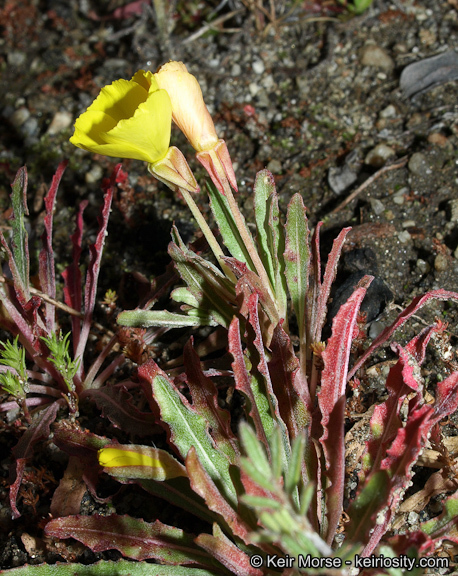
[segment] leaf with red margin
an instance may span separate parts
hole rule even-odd
[[[321,269],[319,254],[320,247],[319,238],[319,228],[317,225],[312,245],[312,262],[314,270],[314,279],[311,285],[312,291],[307,300],[308,307],[310,310],[309,320],[310,324],[311,343],[318,342],[321,340],[321,332],[326,320],[327,304],[333,282],[335,278],[342,249],[346,236],[351,229],[350,227],[342,229],[338,236],[334,241],[331,251],[329,254],[322,283],[319,276]]]
[[[263,576],[263,571],[253,568],[251,565],[249,556],[242,551],[231,541],[224,534],[217,524],[213,524],[213,535],[205,534],[201,534],[194,540],[197,544],[206,550],[222,564],[234,574],[238,576]]]
[[[304,389],[306,385],[302,380],[299,368],[299,361],[294,353],[290,338],[279,323],[274,330],[271,345],[271,358],[268,364],[273,390],[277,400],[280,414],[288,429],[291,441],[297,437],[310,423],[310,415],[308,399]]]
[[[44,220],[45,231],[42,236],[43,247],[39,255],[39,276],[42,291],[52,298],[56,297],[55,273],[54,256],[52,243],[53,209],[54,211],[55,200],[59,184],[68,162],[67,160],[60,163],[54,176],[48,193],[44,200],[46,213]],[[45,309],[46,327],[49,334],[55,331],[55,308],[53,304],[45,302]]]
[[[398,430],[402,425],[399,414],[403,402],[407,395],[413,391],[417,393],[417,401],[420,401],[421,382],[420,365],[424,361],[427,345],[437,326],[430,326],[423,330],[420,334],[416,336],[404,348],[394,343],[392,347],[397,353],[400,359],[391,369],[386,380],[386,387],[389,392],[389,398],[382,403],[376,406],[370,421],[371,438],[366,445],[362,460],[363,464],[359,475],[361,483],[364,479],[366,473],[379,470],[381,461],[385,456],[387,448],[395,437]]]
[[[180,529],[166,525],[158,521],[151,523],[125,515],[121,516],[115,514],[108,516],[93,515],[89,516],[76,515],[51,520],[45,527],[45,535],[62,539],[73,538],[81,542],[95,552],[117,549],[123,556],[137,560],[154,559],[173,565],[186,564],[212,565],[212,559],[195,545],[192,536],[186,534]]]
[[[370,346],[357,361],[348,374],[349,381],[361,366],[374,351],[388,340],[398,328],[404,324],[405,322],[431,299],[446,300],[454,300],[458,302],[458,293],[440,289],[428,292],[427,294],[414,298],[410,305],[403,310],[392,324],[384,329],[375,339]]]
[[[82,357],[85,349],[91,326],[93,311],[95,306],[97,285],[104,243],[107,233],[107,229],[110,212],[111,204],[116,184],[117,177],[122,165],[118,164],[113,171],[111,177],[103,182],[102,187],[104,191],[104,196],[103,205],[99,219],[99,229],[95,243],[89,247],[90,255],[90,259],[86,278],[85,289],[84,316],[82,324],[80,336],[75,354],[76,359]],[[78,372],[80,378],[83,371],[83,363],[80,361]]]
[[[72,263],[61,273],[64,280],[64,300],[67,305],[78,311],[82,311],[82,278],[79,264],[82,250],[83,222],[83,213],[88,204],[87,199],[80,204],[76,219],[75,231],[71,236],[71,240],[73,248],[72,253]],[[80,338],[81,324],[80,318],[72,315],[72,331],[73,351],[75,352]]]
[[[245,363],[245,357],[243,353],[240,335],[240,324],[239,319],[235,317],[231,323],[228,332],[229,351],[233,358],[232,367],[234,374],[234,378],[236,389],[242,392],[249,402],[249,415],[253,421],[257,436],[268,450],[268,444],[266,434],[253,392],[252,383],[252,378]]]
[[[13,480],[10,489],[10,505],[12,509],[12,515],[13,519],[18,519],[21,515],[17,508],[16,501],[19,488],[21,484],[26,462],[33,455],[35,446],[39,441],[49,438],[50,434],[50,426],[55,419],[59,408],[58,402],[53,402],[50,406],[35,416],[32,423],[12,450],[14,456],[17,462],[10,467],[10,476]]]
[[[27,308],[27,304],[30,298],[29,285],[29,260],[28,237],[24,221],[24,217],[29,215],[27,204],[27,187],[28,179],[26,166],[19,169],[11,186],[13,191],[10,196],[12,207],[12,215],[10,219],[12,231],[11,246],[11,250],[1,231],[0,232],[0,239],[8,258],[8,263],[12,276],[17,299],[22,307]]]
[[[458,409],[458,371],[453,373],[444,380],[436,384],[436,400],[434,406],[434,411],[431,421],[434,425],[444,418],[453,413]]]
[[[322,355],[324,366],[321,383],[321,389],[318,395],[318,402],[322,415],[323,434],[320,439],[325,455],[327,478],[331,485],[326,489],[328,527],[327,540],[328,544],[332,543],[342,512],[345,472],[345,454],[344,435],[347,373],[352,341],[355,334],[355,329],[360,306],[373,277],[365,276],[359,283],[357,288],[347,302],[343,304],[333,321],[332,334]]]
[[[201,465],[193,446],[189,451],[186,460],[186,468],[192,489],[200,496],[204,499],[209,509],[221,516],[230,528],[234,535],[240,537],[248,545],[248,535],[254,526],[248,526],[238,513],[227,501],[223,496],[220,491]]]
[[[154,400],[159,406],[161,415],[161,423],[167,431],[170,442],[178,451],[184,460],[192,446],[195,448],[202,465],[227,500],[235,506],[237,501],[237,492],[229,471],[230,463],[226,455],[217,449],[208,431],[206,419],[193,408],[183,394],[179,392],[175,385],[159,367],[150,359],[149,361],[140,367],[138,371],[139,377],[145,380],[152,388],[151,393]]]
[[[211,431],[210,433],[217,447],[229,458],[230,462],[234,463],[236,458],[240,454],[237,440],[231,430],[230,423],[230,413],[226,410],[221,409],[218,404],[218,392],[216,387],[212,381],[203,374],[199,358],[193,348],[193,343],[191,338],[185,346],[184,351],[184,364],[187,378],[187,382],[191,395],[194,409],[207,420],[208,426]]]

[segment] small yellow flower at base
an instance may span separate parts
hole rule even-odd
[[[218,140],[213,121],[204,102],[200,86],[196,78],[188,72],[185,65],[181,62],[171,61],[160,68],[155,75],[159,87],[167,91],[171,100],[173,120],[184,134],[197,152],[211,149],[217,144]]]
[[[94,153],[115,157],[136,159],[154,163],[164,158],[168,150],[170,141],[172,112],[171,103],[168,93],[159,87],[152,72],[139,70],[130,81],[120,79],[102,89],[99,95],[89,108],[75,121],[75,133],[69,140],[76,146]]]
[[[179,149],[175,147],[170,147],[165,157],[159,161],[148,165],[149,172],[174,191],[178,188],[186,190],[193,193],[197,193],[200,189],[190,168],[185,158]]]
[[[133,445],[126,446],[120,445],[117,447],[106,447],[99,450],[98,455],[99,465],[107,469],[116,469],[114,472],[117,477],[130,477],[147,478],[162,481],[172,478],[180,477],[186,477],[187,473],[185,467],[177,461],[169,454],[163,450],[145,446]]]

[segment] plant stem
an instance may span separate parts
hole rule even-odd
[[[233,195],[231,187],[226,177],[222,178],[220,174],[220,179],[222,182],[224,188],[224,192],[239,233],[254,266],[263,284],[267,290],[274,303],[276,301],[271,283],[254,243],[252,236],[247,227],[244,216],[243,216]],[[218,162],[217,157],[214,162]]]
[[[207,222],[200,211],[190,192],[183,188],[178,188],[181,193],[197,223],[205,237],[212,251],[221,267],[228,278],[236,284],[237,280],[235,276],[224,261],[224,254],[220,246],[210,228]]]

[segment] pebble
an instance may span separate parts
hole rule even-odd
[[[21,51],[12,51],[7,53],[7,63],[12,66],[16,66],[18,67],[22,65],[26,60],[26,53],[25,53]]]
[[[412,228],[416,226],[416,224],[414,220],[407,220],[402,223],[402,227],[406,229],[408,228]]]
[[[370,203],[372,210],[373,211],[375,215],[380,216],[383,212],[385,208],[384,204],[378,199],[376,198],[370,198]]]
[[[394,105],[388,105],[387,107],[383,109],[380,113],[380,118],[389,119],[387,118],[392,118],[396,117],[397,113],[397,111]]]
[[[457,200],[456,198],[449,201],[450,213],[450,222],[454,222],[458,223],[458,198]]]
[[[405,243],[409,242],[411,240],[411,236],[409,232],[407,230],[401,231],[403,232],[398,233],[398,238],[400,242]]]
[[[231,76],[234,77],[238,77],[241,75],[242,71],[242,70],[241,66],[237,63],[234,63],[231,69]]]
[[[103,176],[103,170],[101,166],[96,164],[94,164],[91,169],[91,170],[86,173],[85,178],[86,183],[89,184],[99,183],[101,179]]]
[[[378,168],[380,168],[385,165],[386,161],[391,157],[395,155],[395,151],[390,147],[385,144],[378,144],[376,147],[369,151],[365,158],[365,164]]]
[[[30,115],[30,111],[27,108],[23,106],[14,111],[10,119],[11,124],[15,127],[18,128],[22,126],[29,118],[31,114]]]
[[[424,260],[419,258],[416,263],[416,266],[418,270],[421,274],[427,274],[430,270],[430,265]]]
[[[71,125],[73,121],[73,115],[66,111],[58,111],[54,116],[47,130],[47,134],[52,135],[58,134],[63,131]]]
[[[413,154],[408,163],[408,168],[412,174],[420,176],[425,176],[431,174],[432,171],[427,162],[426,156],[423,154],[418,152]]]
[[[439,272],[443,272],[447,270],[449,266],[449,262],[447,257],[446,256],[442,254],[438,254],[435,259],[434,262],[434,266],[435,270]]]
[[[268,163],[267,168],[268,170],[274,174],[280,174],[282,171],[282,166],[281,162],[275,159],[273,159]]]
[[[259,75],[263,73],[265,70],[265,66],[262,60],[254,60],[252,64],[253,72]]]
[[[430,134],[429,133],[427,140],[430,143],[436,145],[440,147],[444,147],[447,146],[448,142],[449,142],[447,137],[439,132],[434,132]]]
[[[369,44],[363,48],[361,60],[362,65],[367,66],[379,68],[388,71],[392,70],[394,67],[394,62],[390,55],[381,47],[373,44]]]

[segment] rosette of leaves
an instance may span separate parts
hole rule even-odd
[[[218,388],[203,368],[190,340],[184,350],[184,368],[180,378],[172,379],[151,359],[138,368],[138,376],[153,414],[167,434],[170,451],[143,445],[122,445],[75,431],[69,432],[72,444],[93,458],[97,450],[103,470],[123,484],[136,483],[154,497],[160,497],[199,517],[208,527],[198,535],[158,521],[151,523],[130,516],[70,516],[52,519],[45,528],[48,536],[78,539],[96,552],[116,548],[122,555],[142,563],[151,560],[167,565],[168,574],[198,575],[349,574],[355,554],[365,557],[375,553],[416,556],[431,554],[445,538],[456,542],[458,491],[452,491],[438,517],[401,536],[389,534],[390,524],[413,476],[412,469],[431,436],[440,439],[439,422],[458,408],[458,371],[438,384],[434,402],[425,403],[420,369],[430,339],[445,329],[441,322],[428,327],[404,346],[392,345],[399,358],[386,377],[387,399],[375,407],[361,461],[358,490],[345,501],[345,413],[347,384],[370,354],[431,299],[458,301],[458,294],[438,289],[415,299],[352,365],[351,344],[358,334],[359,308],[372,278],[364,278],[333,320],[332,334],[325,344],[320,344],[328,299],[340,252],[348,229],[338,235],[321,276],[319,223],[311,240],[301,196],[297,195],[290,202],[285,225],[281,225],[276,192],[272,177],[266,170],[258,175],[255,186],[256,244],[270,283],[266,287],[254,270],[222,197],[210,190],[213,209],[224,241],[231,255],[226,258],[236,282],[183,244],[174,230],[170,253],[185,284],[178,297],[185,309],[180,314],[149,310],[124,313],[123,322],[167,323],[167,314],[175,314],[176,323],[214,323],[227,327],[233,385],[243,399],[243,415],[234,416],[218,404]],[[286,573],[280,565],[270,566],[268,558],[301,555],[342,560],[342,568],[336,571],[295,566]],[[294,349],[288,327],[288,300],[297,318],[299,345]],[[256,556],[263,560],[255,567],[250,560]],[[163,566],[152,569],[162,575]]]

